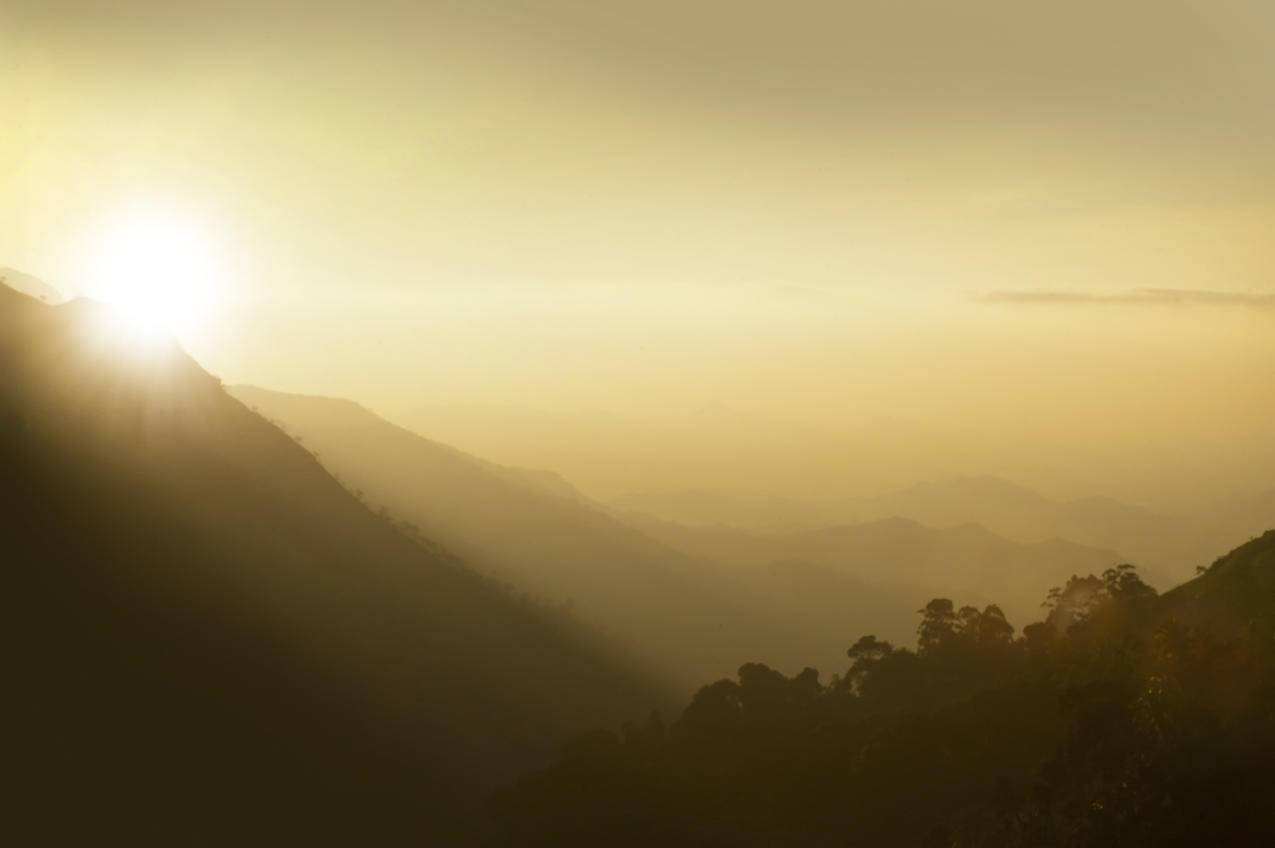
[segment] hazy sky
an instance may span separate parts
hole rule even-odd
[[[487,402],[671,416],[712,402],[816,424],[891,417],[969,427],[989,435],[1031,431],[1114,445],[1158,443],[1169,453],[1198,450],[1204,429],[1223,442],[1260,443],[1275,415],[1275,4],[1266,0],[1022,0],[782,2],[513,2],[205,3],[0,0],[0,261],[75,292],[92,272],[91,240],[122,208],[149,205],[197,223],[220,254],[217,309],[187,346],[227,380],[354,397],[384,409],[408,410],[419,403]]]

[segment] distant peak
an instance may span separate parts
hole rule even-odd
[[[51,305],[58,305],[63,303],[67,300],[56,288],[31,275],[8,267],[0,269],[0,279],[4,287]]]

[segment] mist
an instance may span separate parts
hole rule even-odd
[[[1264,842],[1262,764],[1270,755],[1275,484],[1275,6],[1265,2],[796,2],[316,2],[0,2],[0,421],[0,552],[25,603],[10,638],[27,809],[31,842],[153,841],[523,845],[1189,845]],[[65,796],[85,821],[48,824]]]

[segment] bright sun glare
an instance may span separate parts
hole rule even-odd
[[[180,338],[193,332],[205,321],[213,305],[218,283],[217,257],[208,230],[191,217],[171,209],[138,207],[122,210],[111,217],[101,231],[89,260],[86,295],[112,307],[128,337],[144,342],[175,336]]]

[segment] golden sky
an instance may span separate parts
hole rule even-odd
[[[215,317],[185,340],[204,364],[232,381],[352,397],[391,411],[432,403],[503,403],[669,415],[715,403],[835,429],[844,421],[891,417],[972,427],[987,440],[1072,435],[1082,445],[1159,445],[1157,457],[1201,449],[1204,431],[1228,445],[1262,443],[1275,406],[1275,5],[1267,0],[1188,0],[725,2],[216,2],[0,0],[0,261],[75,293],[93,273],[92,237],[124,209],[149,204],[197,222],[221,255]]]

